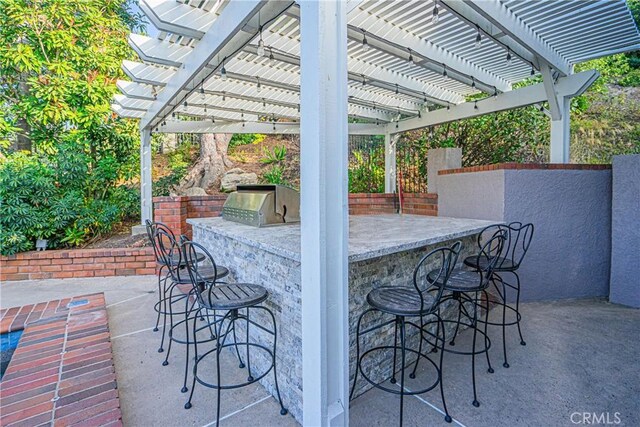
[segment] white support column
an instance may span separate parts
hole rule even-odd
[[[570,163],[570,107],[571,97],[563,97],[559,99],[561,114],[560,120],[551,120],[550,156],[550,163]]]
[[[151,154],[151,146],[150,142],[151,138],[151,132],[147,129],[140,129],[140,136],[141,140],[140,145],[140,172],[141,194],[141,224],[144,225],[147,219],[152,220],[153,216],[152,195],[152,177]]]
[[[346,2],[301,1],[301,187],[301,237],[302,331],[303,424],[311,426],[348,426],[349,357],[348,314],[348,227],[347,176],[348,143],[347,106],[347,31]]]
[[[386,133],[385,136],[385,193],[395,193],[396,185],[396,146],[399,138],[399,134],[393,134]]]

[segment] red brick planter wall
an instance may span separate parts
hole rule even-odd
[[[601,164],[580,164],[544,163],[521,163],[509,162],[507,163],[502,163],[476,166],[461,168],[442,170],[438,171],[438,175],[446,175],[450,174],[501,170],[602,170],[611,169],[611,165]]]
[[[83,249],[35,251],[0,257],[0,281],[19,280],[30,280],[54,278],[89,277],[121,276],[136,275],[148,275],[155,274],[155,260],[151,246],[143,248]]]

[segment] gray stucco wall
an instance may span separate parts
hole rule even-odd
[[[609,290],[611,217],[611,170],[507,170],[505,178],[505,222],[515,221],[532,222],[535,228],[532,244],[519,273],[522,281],[521,300],[538,300],[606,296]]]
[[[470,218],[498,221],[502,221],[504,216],[504,170],[476,172],[440,175],[438,182],[438,215],[445,217]]]
[[[610,283],[610,301],[635,307],[640,309],[640,155],[628,155],[624,156],[614,156],[613,163],[612,228],[611,276]]]
[[[607,296],[609,291],[611,218],[611,170],[496,170],[490,171],[461,173],[440,176],[439,187],[439,216],[474,218],[508,222],[515,221],[534,223],[535,231],[533,241],[519,272],[521,283],[521,301]]]

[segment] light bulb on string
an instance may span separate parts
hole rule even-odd
[[[476,110],[480,109],[478,107],[478,101],[476,101],[478,100],[474,101],[474,109]]]
[[[366,37],[366,33],[363,29],[363,35],[362,48],[364,52],[368,52],[370,48],[368,41]]]
[[[263,27],[262,29],[262,25],[259,30],[260,37],[258,42],[257,53],[257,54],[259,57],[263,57],[265,54],[265,47],[262,35]]]
[[[408,48],[409,54],[408,61],[412,63],[414,62],[414,57],[413,57],[411,48]]]
[[[223,102],[226,101],[226,92],[222,92],[222,100]]]
[[[507,52],[506,61],[507,66],[511,65],[512,60],[512,56],[511,53],[510,48],[507,48]]]
[[[533,76],[535,75],[535,69],[533,63],[531,63],[531,68],[530,75]]]
[[[481,47],[482,43],[482,37],[479,26],[477,25],[476,24],[477,30],[477,34],[475,40],[475,47],[477,48]]]
[[[223,81],[226,80],[227,80],[227,74],[226,70],[225,65],[226,58],[225,58],[222,63],[222,67],[220,70],[220,76]]]
[[[188,107],[188,104],[186,100],[185,100],[183,104],[183,105],[185,108]]]
[[[216,124],[215,123],[215,118],[216,117],[212,116],[212,123]]]
[[[269,60],[270,64],[273,64],[275,62],[275,58],[273,53],[273,49],[271,47],[270,49]]]
[[[476,84],[475,79],[472,75],[471,77],[471,81],[472,80],[471,84],[471,88],[474,89],[476,88]]]
[[[432,14],[432,22],[433,24],[437,24],[439,20],[439,13],[437,1],[434,4],[434,6]]]
[[[396,82],[395,87],[395,93],[396,95],[399,94],[399,86]]]
[[[257,87],[256,85],[257,92],[260,92],[261,90],[261,85],[259,77],[256,77],[257,83]]]
[[[442,75],[446,81],[447,78],[448,80],[448,75],[447,68],[445,64],[443,64],[443,70]]]

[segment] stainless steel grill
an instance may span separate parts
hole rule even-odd
[[[258,227],[299,222],[300,218],[300,200],[298,192],[288,187],[277,185],[237,185],[237,192],[230,193],[222,209],[222,217],[227,220]]]

